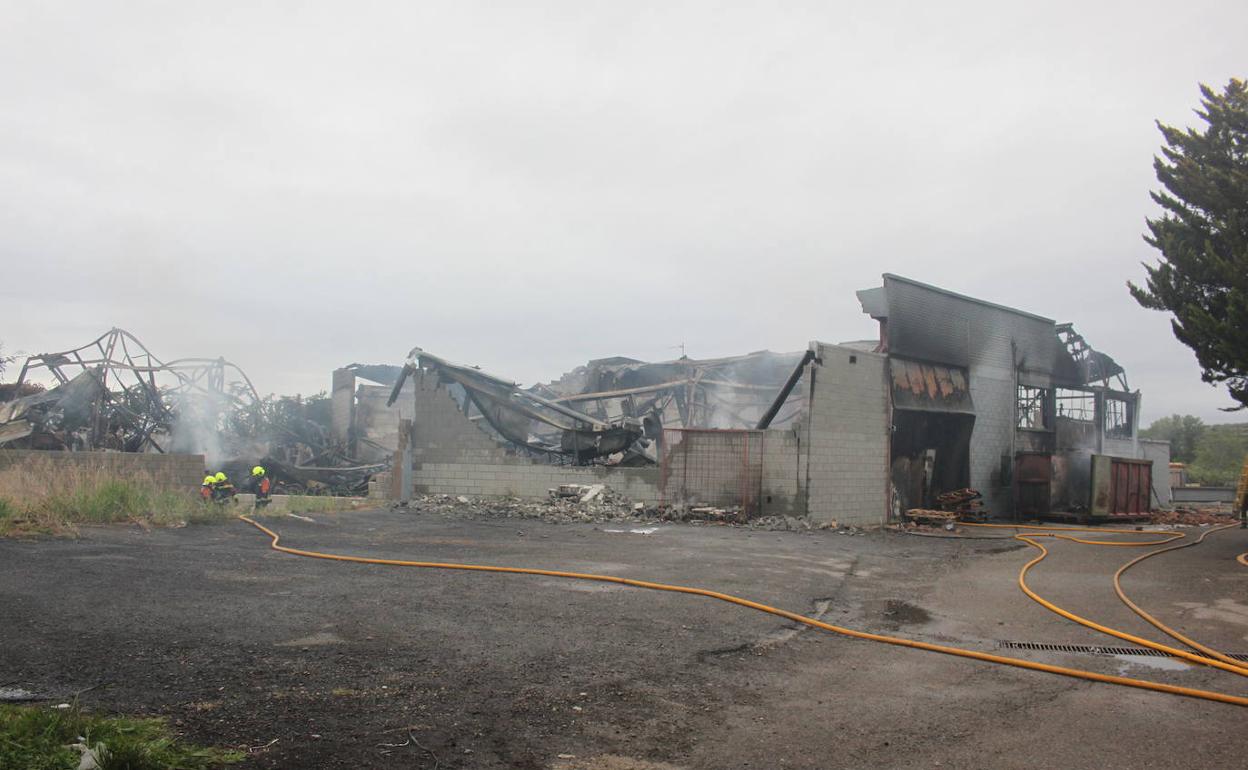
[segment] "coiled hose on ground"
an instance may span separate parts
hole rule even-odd
[[[281,545],[279,534],[246,516],[238,517],[268,535],[273,550],[297,556],[352,563],[542,576],[612,583],[650,590],[665,591],[707,597],[769,614],[825,631],[849,637],[1052,674],[1247,707],[1248,698],[1234,695],[1047,664],[972,650],[844,628],[795,613],[732,595],[700,588],[636,580],[616,576],[542,569],[457,563],[412,561],[355,556],[297,549]],[[1044,553],[1025,567],[1018,580],[1027,592],[1024,579],[1026,570],[1043,559],[1047,552],[1039,543],[1031,543]],[[1207,665],[1224,662],[1194,655]],[[1149,545],[1178,539],[1172,536],[1164,540],[1131,544]],[[1036,600],[1056,611],[1061,609],[1029,593]],[[1050,528],[1079,531],[1098,531],[1084,528]],[[1085,541],[1096,544],[1119,545],[1124,543]],[[1134,530],[1117,530],[1137,534]]]
[[[1047,557],[1049,551],[1033,538],[1048,537],[1089,545],[1128,547],[1159,545],[1185,538],[1185,534],[1178,532],[1163,532],[1159,533],[1121,529],[1002,524],[968,524],[964,526],[1005,529],[1024,529],[1029,531],[1016,534],[1012,537],[1040,550],[1040,554],[1022,567],[1018,576],[1018,585],[1027,596],[1051,611],[1074,622],[1102,633],[1191,662],[1209,666],[1248,677],[1248,666],[1191,640],[1166,626],[1141,609],[1124,594],[1120,581],[1121,575],[1128,569],[1143,560],[1159,554],[1199,544],[1209,533],[1236,527],[1232,524],[1215,527],[1202,533],[1199,539],[1189,543],[1146,553],[1127,563],[1114,574],[1113,581],[1116,593],[1125,604],[1144,619],[1171,637],[1203,653],[1198,654],[1159,643],[1097,623],[1066,610],[1040,596],[1027,585],[1026,577],[1030,569]],[[1107,541],[1086,539],[1058,533],[1067,531],[1133,535],[1150,534],[1162,534],[1162,539],[1142,541]]]

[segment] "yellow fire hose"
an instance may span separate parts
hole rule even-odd
[[[1186,645],[1207,655],[1248,671],[1248,664],[1237,660],[1204,645],[1167,626],[1137,605],[1125,594],[1120,582],[1122,575],[1133,566],[1148,558],[1171,551],[1198,545],[1211,533],[1236,528],[1234,523],[1213,527],[1204,531],[1196,540],[1186,543],[1145,553],[1120,567],[1113,577],[1115,591],[1121,601],[1142,618],[1163,632]],[[1244,562],[1244,554],[1236,558],[1248,566],[1248,562]]]
[[[513,574],[523,574],[611,583],[646,589],[695,595],[715,599],[780,617],[801,624],[849,637],[955,656],[1086,680],[1125,686],[1240,706],[1248,706],[1248,698],[1227,694],[1052,665],[960,648],[855,630],[833,625],[795,613],[728,594],[692,587],[636,580],[616,576],[540,569],[457,563],[429,562],[362,557],[296,549],[281,545],[279,534],[246,516],[238,517],[271,537],[272,550],[298,556],[353,563]]]
[[[1126,547],[1139,547],[1164,544],[1187,536],[1180,532],[1159,533],[1163,539],[1144,541],[1104,541],[1084,539],[1055,532],[1090,532],[1135,535],[1155,534],[1137,530],[1004,524],[965,524],[969,526],[990,528],[1040,530],[1018,533],[1013,537],[1039,550],[1040,554],[1022,567],[1018,576],[1018,585],[1027,596],[1051,611],[1074,622],[1102,633],[1193,662],[1248,677],[1248,666],[1198,644],[1167,627],[1145,612],[1127,598],[1121,588],[1120,575],[1131,566],[1156,554],[1200,543],[1209,532],[1230,528],[1225,526],[1206,531],[1195,542],[1147,553],[1130,562],[1115,573],[1113,580],[1117,594],[1133,611],[1172,637],[1207,654],[1201,655],[1159,643],[1100,624],[1065,610],[1034,592],[1026,583],[1026,577],[1031,568],[1047,557],[1049,550],[1031,538],[1050,537],[1083,544]]]

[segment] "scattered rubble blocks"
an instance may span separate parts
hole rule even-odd
[[[1234,523],[1239,520],[1226,509],[1212,508],[1176,508],[1171,511],[1156,511],[1150,517],[1150,523],[1155,524],[1186,526],[1204,526]]]
[[[561,524],[620,522],[651,523],[658,521],[682,522],[693,525],[741,526],[760,530],[791,531],[836,530],[836,521],[816,525],[805,518],[773,516],[748,520],[740,509],[723,509],[706,506],[653,506],[631,500],[606,485],[563,484],[551,489],[547,501],[534,501],[515,498],[470,498],[466,496],[436,495],[415,496],[404,506],[395,506],[400,510],[474,518],[538,520],[548,523]],[[861,530],[847,528],[842,532],[856,535]]]

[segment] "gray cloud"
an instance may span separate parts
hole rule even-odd
[[[1123,287],[1154,254],[1141,240],[1159,137],[1152,120],[1191,124],[1198,81],[1220,84],[1243,69],[1242,36],[1248,17],[1243,3],[942,4],[546,3],[517,7],[464,3],[11,3],[0,3],[5,39],[0,58],[0,250],[6,345],[39,351],[75,346],[114,324],[128,327],[164,356],[225,355],[244,366],[263,391],[306,392],[327,388],[329,369],[351,361],[398,361],[412,344],[528,381],[548,378],[598,355],[668,357],[679,343],[701,356],[872,336],[852,294],[890,271],[1076,324],[1093,344],[1119,358],[1144,396],[1146,420],[1177,410],[1219,420],[1230,399],[1200,382],[1192,354],[1172,339],[1164,316],[1138,308]]]

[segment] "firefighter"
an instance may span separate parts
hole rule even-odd
[[[200,491],[201,499],[206,502],[212,501],[213,493],[216,482],[215,476],[213,474],[209,474],[204,477]]]
[[[262,466],[257,465],[252,468],[251,474],[252,488],[256,496],[256,506],[262,506],[267,505],[270,500],[271,482],[265,470]]]
[[[235,490],[224,472],[217,472],[214,477],[213,500],[217,502],[223,502],[233,497]]]

